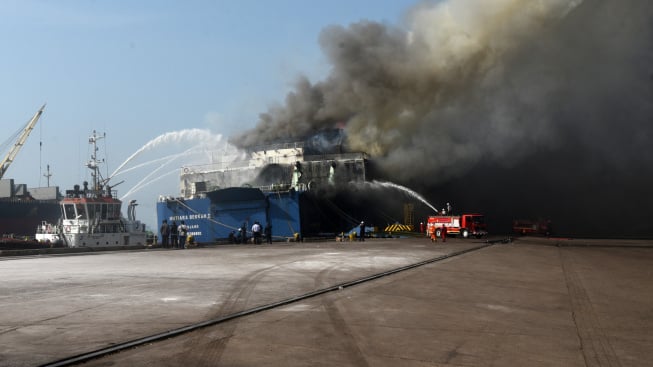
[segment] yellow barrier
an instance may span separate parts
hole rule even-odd
[[[387,233],[396,232],[411,232],[414,230],[414,226],[410,225],[398,224],[394,224],[387,226],[384,230],[384,232],[389,232]]]

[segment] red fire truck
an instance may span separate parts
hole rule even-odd
[[[535,235],[550,236],[552,233],[552,225],[550,220],[530,220],[521,219],[513,221],[513,230],[515,234],[522,235]]]
[[[429,216],[427,224],[427,234],[430,234],[433,228],[435,227],[435,233],[437,237],[441,237],[441,230],[443,226],[447,228],[447,235],[460,235],[465,238],[472,236],[479,238],[487,234],[487,224],[486,226],[484,215],[480,214],[463,214],[459,216],[449,216],[445,215]]]

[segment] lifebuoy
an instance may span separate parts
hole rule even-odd
[[[189,170],[186,166],[183,170],[184,173],[188,173],[189,171]]]

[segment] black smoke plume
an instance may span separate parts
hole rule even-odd
[[[653,3],[647,0],[485,0],[450,0],[417,4],[408,14],[403,27],[364,21],[347,26],[329,26],[320,35],[320,43],[333,68],[326,80],[314,82],[301,78],[282,106],[273,107],[263,114],[256,128],[231,141],[244,148],[283,139],[298,139],[344,124],[350,149],[369,152],[386,178],[421,192],[438,206],[449,200],[460,210],[478,210],[487,213],[497,230],[508,231],[511,220],[521,217],[550,217],[561,234],[653,236],[653,222],[648,218],[653,207],[653,75]]]

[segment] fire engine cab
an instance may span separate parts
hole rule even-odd
[[[460,235],[465,238],[472,236],[479,238],[487,234],[487,224],[486,226],[484,215],[480,214],[463,214],[459,216],[449,216],[445,215],[429,216],[427,224],[427,234],[431,234],[433,229],[437,237],[441,237],[442,226],[446,227],[446,231],[447,235]]]

